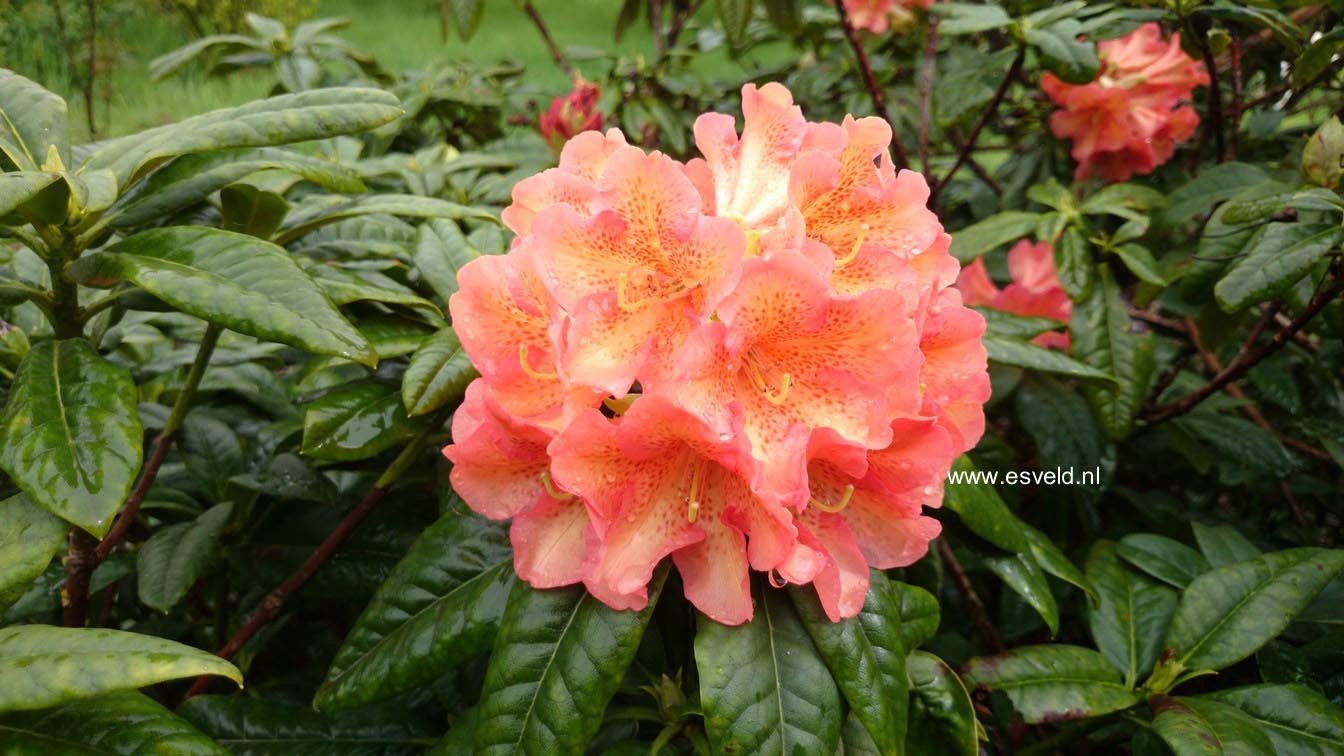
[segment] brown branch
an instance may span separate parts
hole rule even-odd
[[[895,124],[890,117],[885,98],[875,76],[864,47],[842,1],[838,1],[834,3],[843,30],[853,50],[864,79],[876,115],[886,121],[890,125],[892,133],[890,146],[896,168],[901,169],[908,168],[909,158],[898,136]]]
[[[1025,50],[1021,48],[989,101],[973,126],[953,165],[948,172],[931,190],[929,205],[934,206],[943,190],[970,156],[982,131],[1003,100],[1013,80],[1018,76],[1025,58]]]
[[[572,80],[576,79],[576,72],[554,40],[542,18],[530,0],[523,0],[523,10],[538,30],[544,41],[554,61],[567,75]]]
[[[932,183],[933,179],[929,162],[932,95],[936,70],[936,57],[938,37],[938,16],[930,16],[927,29],[927,36],[918,80],[919,91],[918,149],[923,173],[927,182]]]
[[[1150,311],[1131,307],[1128,314],[1133,318],[1154,326],[1182,335],[1187,333],[1186,326],[1180,321],[1164,317]]]
[[[1158,379],[1151,390],[1145,403],[1145,411],[1153,408],[1160,397],[1174,382],[1191,356],[1195,353],[1194,347],[1189,344],[1183,344],[1164,373]]]
[[[965,161],[966,166],[996,194],[1002,194],[1002,189],[1000,185],[972,155],[968,155]],[[947,130],[947,134],[949,141],[957,151],[961,149],[966,145],[952,130]]]
[[[945,537],[936,539],[940,557],[962,595],[968,611],[982,638],[995,654],[1004,651],[1005,647],[988,615],[985,606],[971,583],[962,566],[955,556]]]
[[[1200,143],[1201,148],[1207,141],[1207,135],[1211,133],[1214,141],[1216,160],[1223,163],[1225,159],[1225,148],[1222,127],[1222,101],[1216,61],[1208,42],[1207,35],[1200,33],[1191,25],[1186,24],[1187,31],[1196,40],[1202,55],[1204,63],[1210,79],[1208,98]],[[1198,151],[1194,157],[1198,157]]]
[[[64,560],[67,578],[63,595],[62,623],[65,627],[82,628],[86,624],[89,605],[89,584],[94,562],[94,550],[96,539],[77,525],[71,528],[69,539],[69,551]]]
[[[1238,379],[1258,363],[1282,347],[1328,304],[1344,292],[1344,278],[1337,274],[1334,282],[1327,288],[1317,293],[1298,316],[1266,342],[1254,348],[1242,352],[1227,367],[1220,371],[1206,384],[1190,394],[1174,402],[1154,408],[1143,416],[1150,423],[1157,423],[1184,414],[1228,384]]]

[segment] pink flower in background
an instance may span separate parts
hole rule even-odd
[[[864,29],[874,33],[883,33],[893,26],[900,27],[908,24],[912,16],[911,11],[916,8],[926,9],[932,5],[933,0],[843,0],[845,8],[855,29]]]
[[[1083,179],[1095,174],[1109,182],[1125,181],[1134,174],[1147,175],[1171,158],[1177,145],[1191,139],[1198,124],[1197,112],[1187,104],[1196,86],[1208,85],[1210,80],[1204,66],[1181,51],[1179,33],[1163,42],[1159,25],[1149,22],[1123,38],[1097,43],[1101,67],[1096,81],[1083,85],[1068,84],[1049,73],[1042,78],[1042,89],[1061,109],[1051,115],[1051,128],[1056,137],[1073,140],[1072,155],[1078,163],[1076,178]]]
[[[581,132],[601,129],[605,117],[597,108],[597,102],[600,96],[600,89],[596,84],[580,80],[568,95],[554,98],[548,111],[539,116],[539,129],[546,142],[558,153],[567,141]]]
[[[1070,317],[1072,302],[1060,285],[1055,265],[1053,248],[1047,243],[1021,240],[1008,252],[1008,265],[1012,282],[1000,291],[990,279],[982,259],[978,258],[962,270],[956,284],[968,306],[982,306],[1022,316],[1047,318],[1067,323]],[[1067,333],[1050,332],[1038,336],[1032,341],[1040,346],[1066,348],[1070,342]]]
[[[517,574],[537,588],[582,582],[595,597],[617,609],[646,607],[648,583],[659,561],[671,557],[693,604],[716,621],[735,625],[751,618],[750,572],[770,573],[771,580],[814,585],[828,615],[837,620],[858,613],[871,567],[905,566],[922,557],[940,528],[923,510],[941,504],[941,482],[953,459],[979,441],[989,389],[981,319],[951,286],[959,270],[937,217],[927,209],[928,186],[917,173],[895,170],[887,153],[891,130],[881,120],[846,118],[843,124],[807,122],[784,86],[743,87],[743,131],[730,115],[706,113],[694,125],[701,157],[687,163],[629,146],[617,131],[580,133],[564,145],[558,167],[519,182],[502,219],[518,236],[507,255],[477,259],[462,268],[450,308],[464,348],[480,372],[454,422],[452,482],[467,504],[488,518],[511,518]]]

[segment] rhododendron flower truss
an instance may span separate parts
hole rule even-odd
[[[1062,109],[1051,114],[1051,128],[1056,137],[1072,139],[1072,155],[1078,163],[1076,178],[1081,179],[1096,174],[1107,182],[1125,181],[1134,174],[1147,175],[1171,158],[1177,145],[1191,139],[1198,124],[1198,115],[1188,103],[1196,86],[1206,86],[1211,82],[1204,66],[1181,51],[1179,33],[1164,42],[1159,25],[1148,22],[1123,38],[1099,42],[1097,46],[1101,67],[1095,82],[1073,86],[1048,73],[1042,79],[1042,89]]]
[[[1008,266],[1012,282],[1001,290],[991,281],[982,259],[977,259],[962,270],[957,282],[965,303],[970,306],[982,306],[1022,316],[1047,318],[1067,323],[1071,314],[1072,302],[1060,284],[1052,246],[1044,242],[1033,243],[1022,239],[1009,250]],[[1040,346],[1067,349],[1069,342],[1068,333],[1049,332],[1035,337],[1032,341]]]
[[[902,29],[911,23],[914,9],[928,9],[934,0],[842,0],[851,22],[856,29],[865,29],[877,34],[883,33],[893,28]]]
[[[896,170],[887,156],[891,130],[882,120],[846,118],[841,124],[808,122],[784,86],[744,87],[742,131],[728,114],[704,114],[694,128],[703,157],[684,163],[628,145],[618,132],[578,134],[564,146],[558,166],[518,183],[502,219],[518,236],[508,254],[465,265],[449,308],[465,349],[480,373],[454,423],[452,482],[466,503],[488,518],[511,518],[517,572],[536,588],[579,582],[615,609],[644,607],[655,566],[670,556],[692,603],[714,620],[734,625],[751,618],[750,571],[768,573],[774,583],[814,584],[830,618],[852,617],[862,605],[869,568],[908,565],[922,556],[940,528],[922,509],[940,505],[941,482],[953,458],[979,441],[989,389],[981,319],[951,287],[959,271],[937,217],[926,208],[929,188],[917,173]]]

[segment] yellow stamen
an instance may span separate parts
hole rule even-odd
[[[843,257],[837,259],[834,267],[839,268],[844,266],[856,259],[866,238],[869,228],[868,224],[860,224],[860,231],[849,253]]]
[[[760,242],[761,232],[753,230],[745,230],[746,240],[746,245],[744,257],[749,258],[760,254]]]
[[[790,373],[783,373],[777,392],[769,383],[754,359],[748,358],[745,363],[748,375],[755,387],[763,393],[768,401],[777,406],[782,405],[786,400],[792,385],[792,377]]]
[[[703,459],[696,462],[693,467],[690,488],[686,500],[688,505],[687,516],[688,522],[694,523],[698,517],[701,506],[700,495],[703,484],[707,462]]]
[[[695,500],[689,500],[688,505],[687,518],[689,523],[695,523],[698,517],[700,506],[700,502]]]
[[[543,471],[540,476],[547,495],[554,499],[561,501],[566,501],[574,498],[574,495],[566,492],[560,491],[554,487],[553,481],[549,471]]]
[[[553,380],[558,377],[555,371],[542,372],[534,369],[530,364],[528,358],[528,348],[526,344],[520,344],[519,349],[519,356],[520,364],[525,374],[532,378],[539,380]]]
[[[691,289],[682,281],[674,281],[667,285],[660,291],[655,287],[650,295],[634,301],[629,294],[630,280],[630,274],[623,273],[618,276],[617,287],[617,304],[620,309],[627,312],[635,312],[651,305],[675,299]],[[653,279],[656,274],[646,270],[641,272],[649,279]]]
[[[640,393],[632,393],[620,399],[608,396],[603,401],[603,405],[618,416],[622,416],[641,395]]]
[[[838,504],[832,505],[819,499],[814,497],[810,498],[810,503],[814,506],[823,511],[833,513],[839,512],[846,508],[852,498],[855,488],[852,483],[846,486]]]

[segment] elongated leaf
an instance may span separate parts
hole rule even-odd
[[[34,503],[25,495],[21,493],[0,501],[0,608],[7,608],[6,597],[14,598],[23,591],[24,587],[44,571],[66,538],[66,527],[62,521]]]
[[[814,590],[809,587],[791,588],[790,593],[799,616],[853,712],[869,732],[878,754],[896,754],[906,728],[908,697],[908,678],[905,664],[907,653],[901,636],[899,623],[892,620],[900,614],[899,594],[891,589],[890,582],[883,572],[870,569],[870,583],[864,606],[857,617],[832,622],[824,613]]]
[[[233,148],[272,146],[361,132],[393,120],[402,114],[397,98],[389,93],[376,89],[336,87],[274,97],[199,115],[177,123],[156,128],[104,143],[87,158],[80,170],[109,169],[116,175],[118,186],[125,187],[168,158],[184,154]]]
[[[1074,305],[1070,329],[1072,336],[1070,353],[1083,362],[1108,374],[1115,379],[1115,384],[1085,383],[1081,387],[1105,435],[1112,440],[1122,440],[1129,435],[1135,418],[1146,396],[1155,365],[1152,333],[1135,333],[1131,331],[1127,305],[1108,268],[1102,266],[1098,269],[1100,277],[1090,296]]]
[[[923,651],[914,651],[908,656],[907,665],[911,685],[910,722],[905,743],[908,756],[975,756],[979,753],[976,716],[968,690],[956,673],[940,658]]]
[[[415,313],[417,317],[434,326],[441,326],[445,324],[441,310],[435,305],[389,277],[372,271],[362,271],[358,273],[330,264],[322,264],[300,255],[296,261],[317,283],[336,306],[359,301],[379,302],[404,306]]]
[[[195,227],[178,227],[146,230],[75,262],[66,270],[72,278],[86,285],[106,288],[128,280],[182,311],[260,339],[285,343],[314,353],[335,355],[374,365],[376,358],[363,336],[350,325],[317,286],[296,264],[287,252],[273,244],[246,235]]]
[[[986,565],[1015,592],[1020,596],[1038,613],[1049,629],[1052,638],[1058,634],[1059,626],[1059,612],[1057,603],[1044,572],[1029,550],[1010,556],[986,558]]]
[[[696,665],[700,676],[700,695],[706,730],[715,752],[780,756],[797,753],[835,753],[842,727],[840,696],[824,662],[784,592],[761,587],[758,580],[755,587],[755,615],[750,622],[731,628],[699,615],[695,640]]]
[[[746,40],[747,29],[752,16],[754,0],[714,0],[718,16],[730,45],[735,49],[741,48]]]
[[[241,684],[241,674],[232,664],[207,652],[157,637],[113,630],[59,628],[40,625],[26,625],[0,629],[0,712],[40,709],[108,692],[132,689],[168,680],[205,675],[220,675]]]
[[[1255,685],[1214,692],[1201,697],[1210,699],[1233,706],[1255,721],[1274,746],[1273,752],[1279,756],[1339,756],[1344,753],[1344,712],[1321,693],[1301,685]]]
[[[1087,214],[1109,214],[1132,220],[1146,221],[1148,213],[1165,208],[1168,203],[1166,196],[1154,189],[1135,184],[1122,183],[1108,185],[1087,197],[1078,207],[1081,212]]]
[[[105,535],[113,516],[125,498],[142,460],[142,429],[135,409],[136,389],[128,371],[101,358],[89,343],[81,339],[43,342],[33,347],[21,363],[0,422],[0,465],[39,505],[96,535]]]
[[[1043,317],[1026,317],[986,307],[973,308],[985,318],[987,334],[1013,341],[1029,340],[1041,334],[1063,328],[1066,324],[1054,319]]]
[[[1259,756],[1276,752],[1268,736],[1256,726],[1256,722],[1232,706],[1208,699],[1179,697],[1175,698],[1159,694],[1149,702],[1154,713],[1153,728],[1177,756]]]
[[[1121,245],[1114,250],[1116,254],[1128,269],[1143,281],[1159,286],[1164,286],[1168,283],[1167,278],[1163,273],[1160,265],[1147,248],[1133,243]]]
[[[1041,214],[1015,211],[1008,211],[994,215],[968,227],[952,233],[951,254],[964,265],[1000,246],[1020,239],[1033,233],[1042,216]]]
[[[1030,552],[1044,571],[1084,591],[1093,601],[1097,601],[1097,596],[1089,580],[1050,538],[1040,531],[1022,522],[1021,527],[1028,540]]]
[[[1237,562],[1253,559],[1261,555],[1261,551],[1240,533],[1230,526],[1210,526],[1197,521],[1191,523],[1200,552],[1205,556],[1212,567],[1220,567]]]
[[[1252,237],[1247,246],[1248,254],[1235,262],[1215,287],[1215,296],[1224,310],[1231,312],[1278,297],[1309,272],[1314,265],[1344,240],[1344,229],[1327,224],[1273,223],[1264,227]]]
[[[1005,28],[1012,22],[1012,18],[999,6],[992,4],[976,4],[957,2],[947,2],[931,6],[930,11],[942,17],[938,27],[940,34],[955,35],[970,34],[988,30]]]
[[[1077,33],[1078,22],[1070,19],[1042,29],[1028,27],[1023,32],[1024,39],[1041,52],[1045,67],[1070,84],[1088,84],[1097,76],[1099,65],[1095,44],[1089,40],[1080,39]]]
[[[137,692],[107,694],[62,705],[52,709],[0,715],[0,740],[7,756],[157,756],[164,753],[185,756],[229,756],[228,752],[188,723],[148,697]]]
[[[0,174],[0,220],[27,204],[39,199],[56,184],[62,181],[61,174],[41,171],[24,171]],[[50,222],[58,222],[63,218],[45,218]],[[66,193],[60,200],[69,197]]]
[[[352,461],[375,456],[415,434],[419,426],[416,421],[408,419],[400,397],[394,388],[375,383],[365,383],[336,389],[308,405],[305,412],[302,453],[315,458],[336,461]]]
[[[656,602],[667,572],[659,569],[649,587],[649,605],[641,611],[617,611],[605,606],[579,586],[550,590],[535,590],[519,580],[513,588],[487,672],[477,714],[474,753],[480,755],[581,753],[601,725],[603,713],[633,659]]]
[[[1076,301],[1086,297],[1093,287],[1096,265],[1093,261],[1090,246],[1078,228],[1070,227],[1065,229],[1055,246],[1055,259],[1061,286],[1071,299]]]
[[[352,172],[336,164],[288,150],[272,148],[226,150],[187,155],[176,159],[154,171],[104,216],[113,228],[129,228],[147,223],[203,201],[215,192],[258,171],[272,169],[287,171],[333,191],[352,193],[364,191],[364,185]]]
[[[463,40],[467,41],[474,35],[480,24],[486,0],[445,0],[444,8],[451,9],[452,16],[456,29]]]
[[[511,554],[505,526],[473,515],[447,515],[424,532],[378,590],[357,621],[336,656],[314,703],[323,710],[347,708],[394,695],[438,678],[453,665],[490,650],[512,583]]]
[[[1152,670],[1162,649],[1160,642],[1175,610],[1177,599],[1175,591],[1127,568],[1116,554],[1116,544],[1102,540],[1093,545],[1086,564],[1088,578],[1096,588],[1100,601],[1086,606],[1088,624],[1093,638],[1101,652],[1123,675],[1125,684],[1131,687]]]
[[[480,220],[497,221],[495,215],[488,210],[466,206],[436,198],[411,195],[382,193],[332,202],[326,200],[307,206],[300,206],[287,218],[283,227],[276,238],[277,243],[286,244],[322,226],[353,217],[376,214],[411,217],[450,219],[454,220],[472,218]]]
[[[1043,723],[1091,717],[1125,709],[1142,701],[1142,695],[1124,684],[1119,674],[1103,655],[1090,649],[1059,644],[1020,647],[996,656],[974,658],[966,665],[964,676],[968,686],[982,686],[1005,692],[1027,723]]]
[[[1007,507],[992,486],[986,482],[975,481],[972,477],[977,471],[969,457],[963,455],[954,462],[945,491],[945,506],[957,514],[965,525],[974,533],[989,542],[1007,551],[1018,553],[1028,549],[1028,543],[1017,518]]]
[[[1335,55],[1344,47],[1344,27],[1336,27],[1317,38],[1299,55],[1293,65],[1292,80],[1294,88],[1302,89],[1326,69],[1334,59]]]
[[[895,601],[899,606],[898,615],[900,619],[899,630],[904,647],[909,650],[913,650],[931,638],[936,632],[940,622],[940,608],[936,599],[928,592],[922,588],[897,581],[889,581],[889,589],[893,592]]]
[[[195,696],[179,707],[179,714],[236,756],[418,756],[435,742],[439,727],[407,713],[403,707],[322,714],[306,706],[245,696]]]
[[[423,415],[450,404],[460,403],[468,384],[478,375],[462,347],[453,329],[447,327],[425,340],[412,358],[403,379],[402,388],[402,399],[409,416]]]
[[[34,82],[6,69],[0,69],[0,151],[12,161],[19,170],[35,170],[45,162],[50,147],[54,146],[66,166],[71,166],[67,135],[67,105],[63,99]]]
[[[456,223],[450,220],[434,218],[427,221],[417,229],[415,248],[413,256],[414,262],[421,275],[439,297],[446,302],[458,290],[457,275],[462,267],[481,254],[465,237]]]
[[[1069,357],[1061,352],[1021,341],[1016,341],[986,334],[982,340],[991,361],[1001,364],[1024,368],[1040,372],[1109,382],[1113,382],[1112,377],[1103,369],[1099,369]]]
[[[233,510],[233,503],[224,502],[209,509],[192,522],[169,525],[158,530],[144,545],[137,554],[137,576],[139,597],[144,604],[166,613],[181,600],[215,555],[215,548]]]
[[[1344,565],[1344,550],[1300,548],[1266,554],[1254,560],[1230,564],[1197,577],[1183,593],[1162,647],[1176,649],[1178,660],[1191,670],[1221,669],[1245,658],[1283,631],[1297,614],[1305,608]]]
[[[1204,556],[1192,548],[1167,537],[1153,534],[1130,534],[1121,539],[1116,550],[1118,555],[1144,572],[1178,589],[1184,589],[1196,578],[1210,570],[1211,566]]]
[[[1266,180],[1268,176],[1261,167],[1245,163],[1230,162],[1211,166],[1200,172],[1198,176],[1171,194],[1169,205],[1161,216],[1161,223],[1168,227],[1182,224],[1198,214],[1211,210],[1217,202],[1228,199],[1240,193],[1248,187]]]

